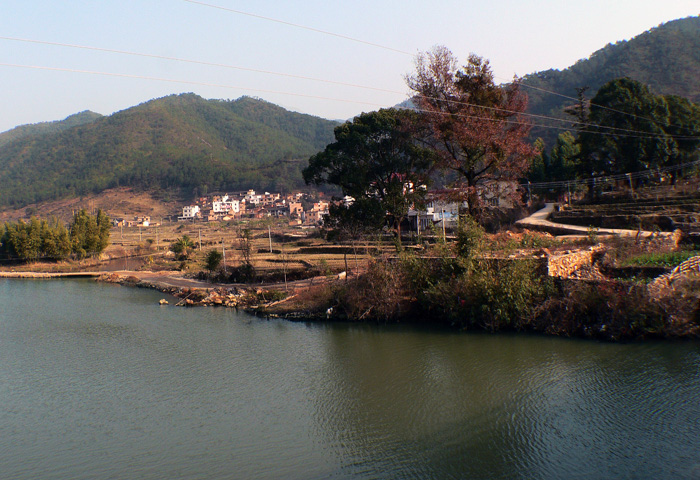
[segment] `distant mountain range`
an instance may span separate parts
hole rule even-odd
[[[564,108],[575,103],[572,99],[560,96],[576,97],[578,87],[589,87],[585,94],[588,99],[592,98],[601,86],[615,78],[628,77],[648,85],[654,93],[666,95],[671,94],[685,97],[695,102],[700,102],[700,17],[688,17],[663,24],[629,40],[610,44],[592,54],[588,59],[584,59],[564,70],[546,70],[523,77],[524,90],[529,96],[528,113],[572,119],[572,117],[564,113]],[[559,131],[550,129],[534,128],[532,137],[544,137],[550,148]],[[559,122],[547,122],[537,119],[532,123],[568,126]]]
[[[0,205],[20,205],[99,192],[111,187],[128,186],[145,189],[167,189],[187,194],[251,188],[284,191],[304,186],[300,172],[311,155],[321,150],[333,140],[333,130],[337,122],[288,111],[265,101],[247,97],[232,101],[206,100],[194,94],[183,94],[154,100],[105,117],[87,111],[62,121],[21,127],[0,134]]]
[[[0,206],[15,206],[100,192],[110,187],[129,186],[139,189],[175,191],[186,194],[245,189],[284,191],[304,187],[300,171],[307,163],[308,158],[333,141],[333,130],[338,122],[292,112],[262,100],[246,97],[231,101],[206,100],[192,93],[156,99],[108,116],[86,111],[69,117],[62,121],[22,126],[0,134]],[[675,94],[700,102],[700,17],[689,17],[658,26],[630,40],[608,45],[567,69],[542,71],[523,77],[524,90],[529,94],[528,113],[571,119],[563,110],[575,101],[561,96],[576,97],[576,87],[590,87],[586,94],[590,99],[602,85],[615,78],[626,76],[649,85],[656,94]],[[542,137],[550,148],[560,130],[534,127],[531,138]],[[570,123],[550,122],[553,126],[572,128]],[[532,123],[546,123],[538,119]]]

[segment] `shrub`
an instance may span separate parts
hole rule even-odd
[[[654,301],[648,296],[644,285],[614,280],[597,282],[565,282],[559,295],[552,297],[539,308],[537,318],[532,323],[533,328],[550,333],[577,336],[599,337],[609,339],[634,338],[663,335],[665,331],[665,321],[667,314],[663,305]]]
[[[444,316],[450,323],[466,327],[480,327],[493,331],[514,328],[521,328],[527,321],[537,304],[544,300],[551,290],[551,284],[549,280],[544,281],[532,263],[524,261],[492,262],[482,261],[458,277],[443,280],[425,292],[425,306],[434,314]]]
[[[343,288],[338,290],[338,308],[344,312],[349,320],[366,320],[393,321],[403,319],[410,308],[411,298],[406,294],[410,291],[406,288],[405,278],[399,263],[378,260],[370,262],[366,272]]]
[[[456,253],[460,256],[466,258],[472,258],[482,250],[485,232],[482,226],[477,223],[470,215],[460,215],[456,235]]]

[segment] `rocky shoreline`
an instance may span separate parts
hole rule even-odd
[[[205,287],[173,286],[166,283],[140,278],[134,275],[114,273],[109,273],[98,276],[97,281],[133,287],[153,289],[180,299],[174,305],[179,306],[216,306],[240,309],[250,313],[257,313],[263,309],[268,308],[284,301],[291,297],[277,290],[261,288],[233,286],[209,286]],[[161,304],[169,303],[166,299],[162,299]]]

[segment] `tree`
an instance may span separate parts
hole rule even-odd
[[[246,227],[240,227],[239,232],[238,245],[240,253],[242,257],[242,262],[239,268],[240,278],[244,281],[253,280],[256,274],[253,264],[253,235],[250,228]]]
[[[109,244],[110,234],[111,225],[110,220],[103,210],[99,209],[95,220],[97,225],[99,240],[98,248],[100,252],[104,251]]]
[[[5,224],[0,224],[0,255],[4,255],[9,259],[13,259],[25,261],[32,261],[40,259],[63,260],[71,253],[73,245],[66,226],[53,216],[49,220],[32,217],[28,223],[20,220],[16,223],[9,222]]]
[[[375,213],[381,211],[389,215],[400,240],[400,223],[406,216],[411,206],[419,207],[423,204],[434,156],[432,150],[424,147],[416,140],[420,135],[416,113],[408,110],[382,109],[376,112],[364,113],[335,129],[335,142],[327,146],[325,150],[311,157],[303,173],[306,183],[318,185],[327,184],[339,186],[344,194],[353,197],[361,209]],[[376,219],[375,215],[363,219],[372,224]],[[343,208],[334,210],[336,214],[344,214]]]
[[[190,252],[195,246],[193,241],[188,235],[184,235],[177,239],[171,246],[171,250],[177,255],[179,260],[184,260],[188,257]]]
[[[210,273],[210,275],[219,268],[220,265],[223,258],[223,254],[215,249],[211,249],[207,254],[205,258],[205,267]]]
[[[516,180],[524,174],[529,166],[529,159],[537,153],[526,141],[530,126],[520,118],[527,105],[527,97],[519,90],[520,83],[517,79],[505,86],[496,86],[489,62],[472,54],[464,67],[458,69],[456,57],[445,47],[437,46],[430,51],[417,56],[415,74],[406,77],[407,84],[416,94],[415,101],[420,109],[422,118],[430,128],[432,135],[432,142],[440,157],[441,166],[458,173],[460,177],[459,190],[468,202],[470,215],[480,220],[481,212],[478,188],[489,181],[506,180]]]
[[[694,104],[685,98],[673,95],[669,95],[664,97],[669,109],[669,124],[664,131],[673,137],[673,148],[667,164],[676,165],[696,161],[700,155],[699,149],[700,145],[700,105]]]
[[[87,213],[85,209],[81,209],[79,212],[75,213],[70,229],[70,239],[72,246],[72,250],[80,259],[90,256],[97,256],[109,245],[109,231],[110,225],[109,218],[99,209],[96,217]]]
[[[581,157],[580,172],[587,175],[628,173],[666,165],[672,154],[674,146],[672,138],[667,135],[665,131],[670,125],[670,112],[666,100],[661,96],[654,95],[647,86],[628,78],[618,78],[605,84],[592,99],[588,121],[592,126],[580,132],[578,140],[581,146]]]

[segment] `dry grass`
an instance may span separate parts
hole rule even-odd
[[[154,198],[151,194],[144,192],[137,192],[127,188],[116,188],[107,190],[99,194],[91,194],[83,197],[60,200],[32,205],[18,209],[7,209],[0,211],[0,222],[9,221],[15,221],[21,218],[29,218],[32,214],[44,218],[55,216],[61,220],[67,222],[71,220],[74,212],[83,208],[89,211],[103,209],[111,218],[132,218],[137,215],[142,216],[146,215],[157,221],[166,216],[177,213],[181,208],[181,202],[176,200],[166,201]]]

